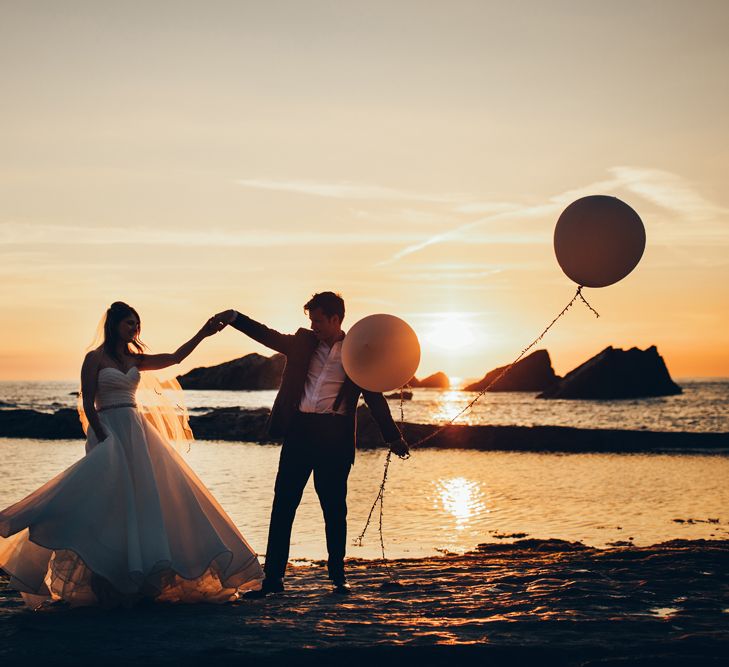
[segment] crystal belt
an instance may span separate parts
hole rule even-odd
[[[118,403],[105,406],[97,408],[96,411],[99,412],[119,408],[136,408],[137,406],[135,403],[132,402],[128,403]]]

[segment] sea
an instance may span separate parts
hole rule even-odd
[[[428,449],[414,452],[408,460],[393,459],[387,479],[382,516],[382,537],[387,558],[418,557],[471,550],[481,543],[508,543],[520,539],[561,539],[603,548],[632,544],[643,546],[678,539],[727,539],[729,535],[729,451],[714,452],[617,454],[510,452]],[[684,393],[660,398],[601,401],[537,399],[533,393],[487,393],[455,423],[478,425],[554,425],[588,428],[729,433],[729,378],[684,378],[677,380]],[[256,551],[264,552],[279,451],[279,445],[195,440],[185,457],[227,512]],[[14,503],[83,456],[83,441],[0,438],[0,508]],[[354,545],[380,488],[386,453],[382,450],[359,451],[349,478],[348,508],[349,556],[376,559],[382,556],[378,507],[360,546]],[[414,389],[412,401],[389,400],[394,417],[410,422],[441,424],[456,416],[476,395],[455,390]],[[48,412],[76,405],[75,382],[1,382],[0,410],[25,408]],[[290,553],[293,560],[318,560],[326,557],[323,517],[311,480],[297,512]],[[214,391],[186,390],[184,400],[191,414],[201,414],[217,407],[255,408],[272,406],[275,391]]]

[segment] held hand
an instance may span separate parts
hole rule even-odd
[[[237,312],[233,309],[223,311],[214,315],[214,319],[226,325],[231,324],[237,318]]]
[[[389,443],[391,451],[401,458],[407,458],[410,453],[408,444],[402,436],[399,440]]]
[[[216,318],[218,317],[216,316],[209,318],[200,330],[201,334],[205,337],[211,336],[223,329],[227,325]]]

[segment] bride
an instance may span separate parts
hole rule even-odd
[[[263,574],[256,555],[223,509],[175,449],[175,445],[191,437],[184,412],[167,399],[163,386],[144,372],[168,367],[184,360],[202,340],[224,327],[211,318],[191,339],[172,354],[145,354],[140,338],[140,319],[134,308],[117,301],[108,309],[96,338],[104,341],[87,354],[81,370],[80,415],[87,431],[86,456],[22,500],[0,512],[0,567],[11,576],[10,585],[20,591],[27,605],[36,608],[47,600],[63,600],[74,606],[131,604],[143,598],[174,602],[222,602],[236,598],[239,592],[259,587]]]

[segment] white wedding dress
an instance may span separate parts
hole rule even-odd
[[[112,367],[99,370],[96,402],[99,418],[108,436],[100,443],[89,428],[86,456],[19,502],[0,512],[0,567],[11,576],[10,585],[20,591],[29,606],[36,607],[46,600],[64,600],[74,606],[129,604],[143,597],[172,602],[222,602],[235,598],[240,591],[259,587],[263,574],[257,557],[236,526],[175,449],[133,404],[141,373],[135,366],[126,373]]]

